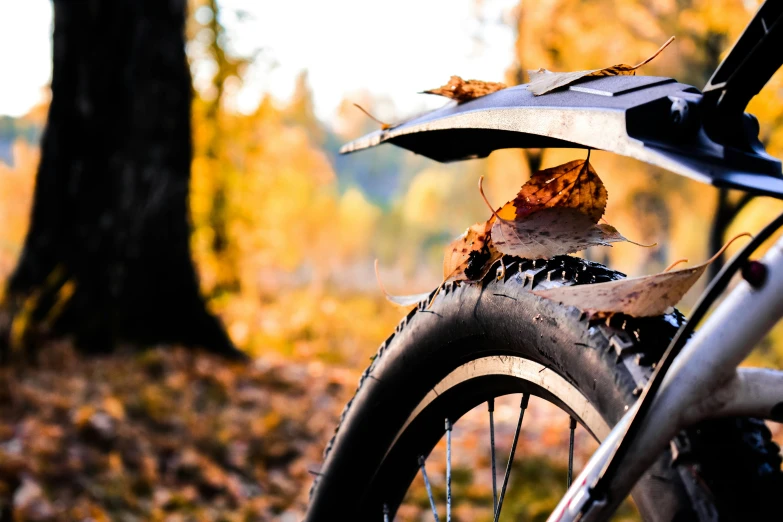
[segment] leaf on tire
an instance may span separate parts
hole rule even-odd
[[[505,84],[497,82],[488,82],[477,80],[463,80],[460,76],[452,75],[448,83],[440,87],[422,92],[424,94],[432,94],[447,97],[455,100],[459,102],[463,102],[475,99],[506,88]]]
[[[571,208],[551,207],[532,213],[521,220],[511,221],[496,219],[491,230],[491,234],[494,246],[503,254],[517,256],[529,259],[544,259],[580,251],[592,246],[611,246],[611,243],[627,241],[633,243],[623,236],[613,227],[607,224],[597,225],[585,214],[576,209]]]
[[[642,66],[648,63],[664,50],[675,38],[673,36],[665,43],[651,56],[645,60],[635,65],[620,64],[605,68],[570,72],[553,72],[542,68],[535,71],[527,71],[530,77],[530,81],[527,85],[527,89],[537,96],[544,94],[559,88],[567,86],[585,77],[593,77],[627,75],[634,75],[636,70]]]
[[[446,247],[443,266],[444,283],[454,281],[479,281],[487,274],[493,263],[503,256],[492,244],[490,232],[495,220],[494,216],[484,223],[477,223],[470,227],[458,238]]]
[[[491,239],[495,248],[504,255],[513,255],[531,259],[549,258],[579,251],[592,246],[609,246],[612,242],[627,241],[633,243],[624,237],[613,227],[607,224],[597,225],[606,208],[607,192],[602,182],[590,164],[589,159],[573,161],[550,169],[546,169],[533,174],[514,199],[495,211],[484,194],[482,185],[483,177],[479,181],[479,191],[495,218],[490,230]]]
[[[668,271],[657,274],[602,283],[549,289],[531,292],[536,295],[565,305],[574,306],[589,314],[593,318],[605,317],[620,313],[635,317],[642,317],[662,315],[671,307],[677,304],[713,261],[718,258],[733,241],[742,236],[751,236],[747,232],[733,238],[723,246],[719,252],[705,263],[688,268]]]
[[[378,265],[378,261],[376,258],[375,263],[375,272],[377,281],[380,288],[387,300],[398,306],[406,308],[417,305],[420,301],[429,300],[431,292],[428,292],[417,294],[395,296],[388,293],[383,284],[380,277]]]

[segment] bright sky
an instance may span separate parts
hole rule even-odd
[[[330,121],[342,97],[365,89],[375,96],[385,96],[395,101],[395,114],[378,114],[382,118],[392,120],[420,110],[443,104],[436,97],[417,95],[418,91],[444,84],[452,74],[493,81],[501,80],[512,59],[513,35],[507,24],[516,0],[335,0],[327,2],[315,0],[221,0],[229,35],[235,48],[243,52],[262,47],[265,65],[252,68],[236,103],[243,110],[252,110],[266,91],[281,99],[287,98],[300,71],[307,68],[318,115]],[[22,115],[41,99],[51,75],[51,0],[0,0],[0,114]],[[233,13],[239,10],[249,14],[238,23]],[[270,69],[268,61],[273,61],[278,65]]]
[[[45,96],[45,87],[49,85],[51,74],[51,30],[52,8],[50,0],[0,0],[0,115],[22,116]]]

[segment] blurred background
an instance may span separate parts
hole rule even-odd
[[[498,205],[512,198],[533,170],[584,157],[583,150],[501,150],[482,160],[443,165],[388,145],[347,157],[337,154],[341,144],[379,127],[352,105],[358,103],[383,121],[395,122],[443,105],[447,100],[416,93],[445,84],[451,75],[517,85],[526,81],[526,69],[577,70],[641,61],[674,34],[678,40],[641,71],[702,87],[760,4],[752,0],[555,0],[307,1],[189,0],[184,44],[192,81],[192,157],[188,199],[190,251],[206,309],[221,321],[232,344],[252,360],[232,363],[207,351],[191,350],[164,339],[143,351],[120,335],[109,356],[86,355],[75,338],[21,313],[30,295],[19,301],[3,283],[7,362],[3,369],[0,414],[0,520],[297,520],[305,509],[308,490],[323,448],[361,371],[404,313],[384,300],[373,274],[373,259],[379,259],[383,281],[392,294],[425,293],[441,283],[443,247],[470,225],[489,217],[475,185],[482,174],[489,200]],[[624,243],[582,254],[632,276],[660,271],[675,259],[705,260],[717,244],[741,231],[757,231],[783,209],[780,202],[717,190],[625,158],[594,151],[591,161],[610,192],[605,219],[634,241],[659,244],[647,250]],[[51,103],[53,6],[49,0],[0,1],[0,280],[12,278],[25,246],[48,111]],[[783,74],[778,73],[748,109],[761,121],[761,137],[771,155],[783,156]],[[522,519],[539,519],[557,498],[554,487],[518,494],[527,501],[508,510]],[[748,362],[780,368],[783,361],[783,332],[778,328],[754,353]],[[562,473],[560,465],[526,461],[531,474]],[[697,285],[680,306],[686,313],[701,288]],[[552,435],[549,446],[557,449],[568,441]],[[482,519],[466,506],[462,519]],[[35,362],[21,354],[34,350]]]

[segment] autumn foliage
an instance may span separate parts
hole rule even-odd
[[[445,280],[480,280],[504,254],[534,257],[555,255],[550,239],[536,238],[547,248],[537,252],[513,239],[564,223],[570,236],[584,234],[587,241],[569,249],[635,276],[660,273],[676,258],[707,259],[708,233],[717,198],[713,189],[622,157],[571,150],[500,150],[481,162],[438,165],[388,146],[345,161],[336,155],[339,143],[379,127],[352,106],[356,101],[373,113],[386,102],[357,91],[342,103],[335,120],[326,124],[316,118],[306,73],[301,75],[289,100],[265,96],[255,110],[243,114],[231,103],[252,58],[233,56],[221,48],[219,17],[203,23],[192,17],[188,25],[189,59],[218,73],[197,86],[193,110],[194,148],[189,205],[193,227],[191,250],[210,309],[220,317],[234,343],[259,361],[246,368],[170,346],[93,360],[80,357],[66,341],[43,351],[40,367],[16,366],[0,374],[0,508],[17,519],[165,520],[170,516],[232,520],[279,519],[283,512],[300,516],[323,448],[357,377],[380,342],[392,332],[402,313],[386,303],[373,278],[373,259],[378,259],[386,290],[420,300]],[[597,72],[608,64],[650,56],[670,34],[677,34],[676,43],[641,70],[645,74],[673,77],[700,88],[752,14],[747,1],[628,2],[557,0],[550,2],[520,2],[511,17],[516,48],[503,82],[473,84],[456,77],[433,92],[461,102],[531,80],[528,70]],[[21,138],[13,144],[14,165],[0,164],[0,278],[5,280],[15,265],[26,231],[39,151]],[[772,155],[783,155],[783,74],[778,73],[748,108],[760,119],[761,139]],[[745,230],[757,230],[782,208],[779,202],[758,198],[745,206],[723,240]],[[783,331],[777,328],[752,357],[753,363],[783,365]],[[526,490],[530,518],[544,512],[551,492]],[[561,485],[560,470],[522,460],[530,474]],[[542,421],[543,452],[566,443]],[[421,489],[413,493],[411,519],[427,510]],[[466,479],[463,485],[479,506],[488,496]],[[539,193],[544,181],[557,178],[560,196]],[[24,119],[41,127],[46,107],[42,105]],[[679,304],[686,311],[701,287],[697,283]],[[487,199],[495,205],[489,210],[475,188],[482,175]],[[216,2],[192,0],[192,8],[216,9]],[[624,241],[626,237],[655,247],[641,248]],[[0,312],[0,328],[10,328]]]

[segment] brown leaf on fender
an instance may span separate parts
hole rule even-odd
[[[603,316],[620,313],[636,317],[658,316],[664,314],[667,309],[676,305],[715,259],[736,239],[749,234],[745,233],[737,236],[728,242],[713,258],[702,264],[693,267],[640,277],[588,285],[555,288],[531,292],[534,294],[567,305],[574,306],[593,316]]]
[[[445,250],[443,269],[444,273],[444,282],[455,281],[475,281],[480,280],[486,275],[493,263],[502,257],[501,253],[492,245],[490,231],[495,220],[494,216],[490,220],[484,223],[477,223],[472,226],[461,236],[448,245]]]
[[[455,75],[450,78],[448,83],[438,88],[425,91],[422,93],[444,96],[462,102],[467,101],[481,97],[506,88],[506,84],[495,82],[488,82],[476,80],[469,80],[465,81],[460,77]]]
[[[619,64],[600,69],[586,70],[570,72],[553,72],[542,68],[535,71],[528,71],[530,79],[526,89],[530,91],[536,96],[544,94],[559,88],[567,86],[585,77],[617,76],[622,75],[634,75],[636,70],[642,66],[648,63],[664,50],[674,39],[673,35],[660,49],[650,57],[636,65]]]
[[[511,221],[496,219],[491,230],[491,235],[494,246],[503,254],[517,256],[529,259],[544,259],[580,251],[592,246],[611,246],[610,243],[628,241],[613,226],[606,224],[596,225],[589,216],[574,208],[551,207],[532,213],[521,220]]]
[[[528,215],[545,208],[555,207],[576,209],[590,217],[596,224],[603,214],[607,203],[607,191],[591,164],[585,160],[576,160],[552,168],[539,171],[533,174],[528,182],[524,184],[515,199],[505,204],[497,213],[500,218],[509,221],[522,219]]]

